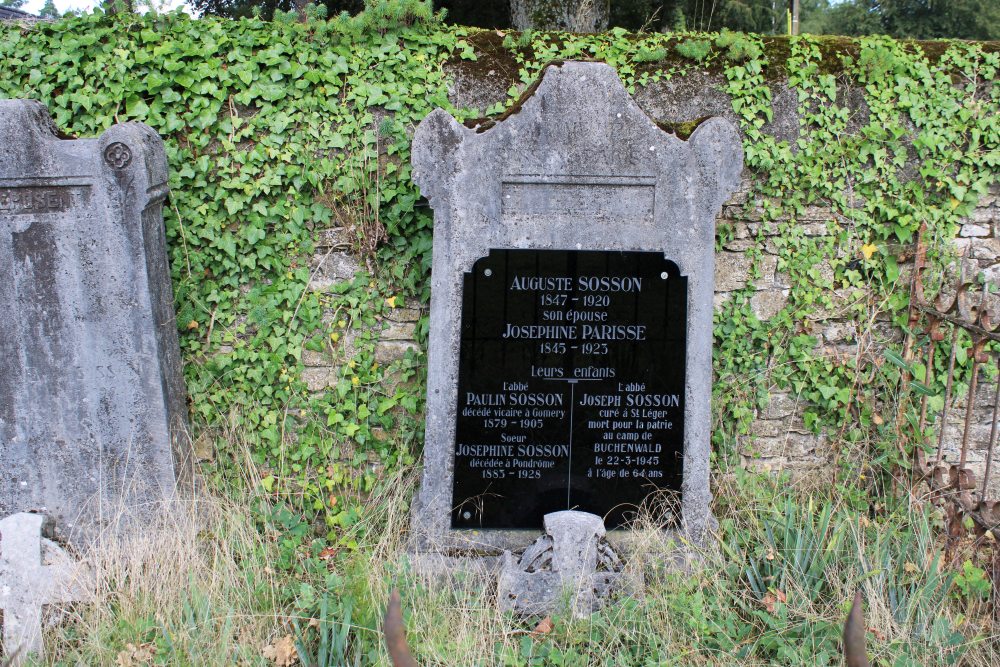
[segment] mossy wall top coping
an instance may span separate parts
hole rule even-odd
[[[515,56],[519,53],[529,59],[532,55],[532,48],[516,46],[517,37],[522,33],[472,29],[469,40],[480,56],[476,62],[453,58],[447,65],[461,68],[466,75],[488,78],[498,75],[515,80],[519,66]],[[713,34],[670,36],[662,45],[666,50],[666,57],[648,62],[636,63],[637,74],[659,70],[672,65],[684,65],[715,74],[721,74],[729,62],[722,57],[699,63],[676,52],[675,46],[691,39],[711,38]],[[843,74],[847,72],[841,56],[857,57],[861,49],[861,37],[815,35],[810,37],[816,40],[821,56],[820,73]],[[791,54],[791,36],[763,36],[766,79],[773,82],[785,79],[788,74],[787,61]],[[897,40],[913,51],[919,49],[930,64],[937,64],[949,47],[958,40]],[[967,42],[980,45],[984,53],[1000,53],[1000,41]],[[564,33],[537,33],[535,37],[558,44],[566,40]],[[649,36],[642,33],[623,34],[624,39],[637,41]],[[505,46],[504,41],[508,34],[516,40],[514,46]]]

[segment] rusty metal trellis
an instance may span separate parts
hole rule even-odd
[[[1000,499],[991,498],[989,488],[998,433],[998,413],[1000,409],[1000,373],[994,395],[991,426],[983,477],[980,484],[968,463],[970,434],[981,367],[992,362],[1000,372],[1000,358],[995,348],[1000,347],[1000,320],[988,307],[988,300],[995,287],[961,274],[951,290],[941,290],[937,297],[929,299],[924,292],[927,267],[926,229],[922,228],[918,238],[913,270],[908,328],[904,349],[904,358],[910,365],[922,357],[926,368],[922,386],[918,426],[918,432],[922,438],[928,422],[928,401],[933,380],[935,355],[938,344],[950,336],[950,348],[943,407],[935,423],[937,430],[936,450],[930,461],[922,446],[915,447],[913,465],[915,475],[929,486],[932,500],[944,504],[950,536],[964,534],[964,517],[972,518],[977,534],[991,531],[1000,539]],[[945,436],[948,429],[948,412],[953,397],[955,366],[961,330],[971,339],[970,357],[972,364],[958,461],[945,461]],[[910,387],[912,378],[907,370],[903,379],[903,388]],[[902,403],[898,418],[901,424],[904,408]],[[996,343],[992,352],[988,349],[990,342]]]

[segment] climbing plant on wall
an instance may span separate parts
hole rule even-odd
[[[247,456],[261,474],[248,480],[274,497],[293,536],[313,530],[350,545],[350,528],[364,509],[361,500],[383,473],[415,462],[422,436],[423,359],[416,353],[386,369],[373,355],[385,314],[402,304],[428,301],[431,217],[410,178],[409,144],[416,122],[438,105],[466,119],[479,111],[451,108],[448,63],[496,57],[515,68],[507,103],[513,101],[551,59],[595,58],[612,64],[632,93],[666,79],[707,71],[726,89],[742,131],[751,185],[744,214],[759,225],[748,255],[754,261],[771,242],[790,290],[786,306],[765,323],[753,314],[750,288],[736,292],[716,313],[715,441],[719,465],[735,462],[736,446],[775,385],[802,397],[807,427],[835,434],[846,466],[902,461],[884,415],[899,369],[881,362],[878,345],[892,344],[891,333],[872,325],[871,340],[848,356],[820,348],[815,326],[831,309],[872,322],[902,318],[908,289],[897,258],[923,222],[937,238],[953,237],[955,226],[996,179],[1000,145],[998,53],[985,45],[955,42],[921,45],[874,37],[861,40],[771,39],[735,34],[630,34],[618,29],[600,35],[498,34],[443,26],[431,15],[399,25],[384,17],[297,23],[95,14],[49,23],[0,26],[0,97],[33,97],[47,104],[62,132],[93,137],[113,123],[139,119],[163,135],[170,163],[171,193],[166,221],[191,409],[202,449],[215,450],[215,461],[205,472],[226,485],[241,483]],[[367,270],[325,292],[309,291],[310,257],[321,229],[345,225]],[[779,141],[764,130],[772,114],[772,90],[786,82],[796,94],[800,120],[797,139]],[[329,350],[344,356],[331,389],[315,396],[302,380],[304,348]],[[838,213],[823,236],[807,236],[796,222],[806,206],[831,205]],[[861,95],[863,104],[846,99],[846,89]],[[290,558],[303,540],[289,540]]]

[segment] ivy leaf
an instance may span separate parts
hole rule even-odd
[[[218,239],[217,244],[220,249],[224,250],[228,256],[235,259],[236,253],[236,240],[230,232],[226,232]]]
[[[149,113],[149,108],[145,101],[136,96],[132,96],[126,103],[127,114],[131,117],[143,119],[147,117]]]
[[[265,229],[253,226],[247,226],[245,230],[244,236],[251,245],[253,245],[265,238],[266,234]]]
[[[897,261],[895,257],[889,254],[885,259],[886,277],[889,282],[895,282],[898,280],[900,273]]]
[[[839,389],[837,386],[825,385],[827,386],[821,385],[816,387],[824,399],[828,400],[837,394]]]

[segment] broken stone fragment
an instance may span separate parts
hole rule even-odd
[[[19,665],[33,655],[39,659],[44,657],[42,637],[43,623],[43,607],[47,605],[90,600],[93,596],[94,583],[92,574],[85,564],[79,562],[54,542],[43,537],[42,532],[48,518],[41,514],[17,513],[0,521],[0,609],[3,613],[3,634],[4,646],[12,667]]]
[[[498,582],[498,600],[502,609],[525,615],[547,614],[567,610],[577,617],[585,617],[602,607],[610,597],[632,587],[626,585],[622,561],[606,539],[606,531],[602,519],[594,514],[570,510],[547,514],[544,518],[545,532],[518,557],[506,550],[503,555]]]

